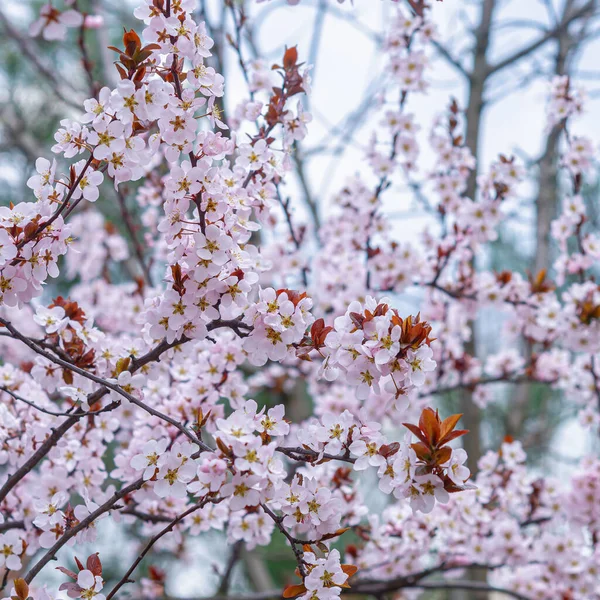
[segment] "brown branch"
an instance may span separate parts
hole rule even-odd
[[[138,490],[144,485],[145,481],[142,477],[113,494],[113,496],[84,519],[77,525],[66,531],[57,541],[28,572],[24,578],[28,585],[49,561],[54,559],[56,554],[67,542],[81,531],[87,527],[100,516],[115,507],[116,503],[121,499],[132,492]]]
[[[296,174],[301,187],[302,188],[304,201],[308,209],[317,232],[320,228],[320,218],[317,204],[310,189],[304,163],[304,157],[299,142],[296,142],[294,151],[292,155],[296,168]]]
[[[81,60],[83,68],[85,72],[88,83],[90,95],[94,97],[97,95],[99,87],[95,81],[93,71],[93,64],[90,59],[85,40],[85,33],[86,29],[85,24],[85,20],[88,14],[82,11],[83,21],[79,28],[78,43],[81,55]]]
[[[598,375],[596,374],[595,367],[596,366],[595,355],[591,355],[591,362],[590,369],[594,385],[594,390],[597,401],[597,407],[600,411],[600,381]]]
[[[172,342],[167,342],[165,338],[154,348],[141,357],[132,361],[132,366],[133,370],[137,370],[145,365],[158,359],[165,352],[170,349],[188,342],[192,339],[186,336],[182,336],[181,338]],[[252,327],[246,324],[242,321],[238,319],[229,320],[217,319],[207,325],[207,330],[212,331],[221,328],[229,328],[240,337],[247,337]]]
[[[573,22],[587,15],[592,15],[596,5],[596,0],[590,0],[578,9],[571,13],[563,15],[563,19],[556,27],[550,30],[533,42],[517,51],[510,56],[493,65],[488,65],[486,76],[494,74],[533,52],[551,40],[555,38],[568,28]]]
[[[41,459],[45,457],[63,435],[79,421],[79,415],[74,415],[62,423],[56,429],[52,429],[52,433],[30,458],[10,476],[0,490],[0,503],[5,499],[8,494],[19,481],[36,466]]]
[[[67,206],[77,187],[84,176],[87,170],[90,166],[93,160],[93,153],[90,153],[89,157],[78,176],[72,184],[64,200],[60,206],[48,220],[41,223],[31,235],[27,235],[17,244],[17,248],[20,249],[30,241],[34,240],[37,236],[47,228],[60,216]],[[79,197],[65,214],[65,219],[80,201],[82,197]],[[18,257],[12,261],[13,265],[19,262]]]
[[[173,517],[165,515],[146,513],[139,511],[134,508],[128,508],[124,510],[119,513],[123,515],[133,516],[143,521],[155,524],[160,523],[168,523],[172,521]]]
[[[290,200],[289,196],[284,202],[278,185],[276,185],[276,195],[279,203],[284,213],[290,235],[291,238],[297,251],[300,251],[302,239],[296,232],[293,225],[290,209]],[[308,287],[307,269],[305,265],[301,271],[302,281],[305,287]]]
[[[52,416],[65,416],[69,417],[74,415],[80,418],[88,416],[93,416],[101,413],[108,412],[120,405],[120,402],[114,402],[101,409],[94,411],[86,411],[78,413],[73,413],[74,407],[69,412],[61,412],[48,410],[37,405],[33,402],[18,395],[6,387],[0,385],[0,390],[6,393],[16,400],[22,402],[43,413]]]
[[[461,73],[464,77],[469,78],[470,74],[465,68],[460,61],[452,56],[450,52],[443,44],[438,41],[433,40],[432,44],[441,56],[451,65]]]
[[[7,521],[3,523],[0,523],[0,533],[4,533],[6,531],[13,529],[24,529],[25,525],[24,521],[20,520],[21,521]]]
[[[132,582],[129,578],[146,555],[154,545],[158,541],[165,535],[173,530],[174,527],[190,514],[202,508],[209,502],[216,503],[221,502],[224,498],[205,498],[204,500],[185,511],[174,519],[164,528],[149,540],[144,548],[127,571],[106,597],[106,600],[111,600],[121,587],[127,583]]]
[[[61,90],[61,86],[64,85],[64,81],[59,81],[52,69],[41,61],[39,55],[40,53],[31,47],[28,40],[24,39],[12,25],[4,13],[0,10],[0,20],[6,33],[7,37],[11,38],[18,46],[24,57],[26,57],[47,82],[53,93],[64,103],[80,111],[82,106],[77,102],[71,99]]]
[[[137,227],[133,222],[131,215],[126,205],[126,199],[124,194],[121,189],[117,188],[116,191],[124,224],[129,234],[130,239],[134,249],[135,254],[142,271],[147,284],[152,287],[153,285],[150,269],[146,263],[144,256],[144,252],[136,231]]]
[[[307,449],[300,447],[277,447],[276,451],[286,455],[290,458],[297,461],[313,462],[316,460],[328,459],[326,460],[337,460],[350,463],[355,463],[356,459],[351,457],[347,451],[345,454],[335,455],[325,453],[321,454],[313,450]]]
[[[221,582],[218,589],[217,594],[222,595],[227,595],[230,586],[233,570],[236,564],[239,560],[244,543],[243,540],[239,540],[233,545],[231,553],[221,579]]]
[[[30,349],[62,367],[74,372],[117,393],[152,415],[171,424],[203,450],[206,451],[211,449],[195,435],[180,423],[167,415],[149,406],[142,401],[125,391],[118,385],[95,375],[68,362],[61,359],[46,351],[33,341],[22,334],[7,320],[0,318],[0,324],[4,325],[13,335],[12,336],[26,344]]]
[[[283,518],[276,515],[265,503],[261,503],[261,506],[267,515],[272,519],[279,530],[289,542],[296,558],[299,572],[303,580],[307,573],[303,556],[303,550],[298,547],[299,543],[286,529],[282,524]]]
[[[290,235],[291,238],[297,250],[300,250],[301,245],[301,241],[299,237],[296,233],[293,225],[290,210],[290,200],[289,196],[284,202],[280,192],[279,185],[276,185],[276,193],[278,201],[284,213]]]

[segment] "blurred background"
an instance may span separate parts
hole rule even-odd
[[[564,73],[588,89],[587,112],[579,122],[578,131],[599,140],[600,67],[600,12],[597,0],[446,0],[432,3],[432,14],[439,33],[426,79],[432,84],[427,95],[410,95],[407,108],[421,125],[419,169],[409,183],[397,176],[395,186],[384,194],[385,208],[401,242],[418,242],[424,228],[436,229],[434,202],[428,201],[427,174],[435,157],[426,144],[432,123],[454,96],[467,113],[466,142],[477,158],[480,173],[500,154],[515,155],[528,173],[517,199],[511,201],[498,238],[478,259],[480,268],[537,272],[551,267],[556,252],[548,232],[567,190],[556,166],[561,146],[557,131],[545,127],[549,80]],[[304,0],[295,8],[280,0],[257,4],[252,0],[235,0],[234,5],[249,17],[240,44],[247,61],[263,59],[267,67],[279,60],[285,47],[297,45],[301,59],[313,65],[313,89],[306,105],[313,115],[308,137],[294,155],[294,173],[287,185],[298,221],[310,222],[327,217],[333,197],[349,177],[360,170],[373,131],[378,128],[378,91],[387,74],[381,46],[390,17],[403,4],[384,0],[356,0],[339,5],[335,0]],[[123,28],[143,29],[133,15],[137,0],[76,0],[79,11],[103,17],[103,28],[88,31],[70,30],[66,42],[46,42],[27,34],[43,3],[36,0],[3,0],[0,4],[0,206],[33,198],[25,183],[38,156],[49,157],[54,133],[62,117],[78,118],[82,101],[103,85],[114,86],[118,82],[109,45],[120,45]],[[597,449],[593,436],[588,436],[575,417],[576,399],[541,384],[498,384],[493,386],[494,400],[484,411],[473,405],[466,391],[450,393],[438,400],[449,410],[465,412],[471,466],[487,448],[495,448],[506,434],[522,441],[535,468],[560,477],[569,472],[580,457]],[[195,598],[212,592],[229,565],[233,566],[232,589],[270,589],[281,586],[294,564],[277,535],[270,546],[249,552],[227,546],[224,537],[212,532],[196,545],[193,564],[183,566],[172,593]],[[226,37],[235,32],[230,3],[223,0],[198,0],[198,13],[215,42],[211,64],[226,77],[225,111],[229,115],[248,93],[236,55]],[[481,358],[501,350],[502,317],[493,311],[479,315],[471,351]],[[122,207],[109,185],[95,207],[127,237],[121,214]],[[119,552],[111,552],[114,569],[138,549],[140,541],[101,529],[107,546],[119,542]],[[583,191],[594,230],[599,226],[598,178],[591,177]],[[396,300],[403,311],[419,310],[419,290],[409,290]],[[172,552],[153,563],[168,569],[174,564]],[[474,177],[467,192],[471,198],[478,194]],[[446,592],[429,592],[428,598],[446,598]],[[111,564],[105,559],[105,578],[110,579]],[[127,207],[137,222],[136,203]],[[53,0],[56,8],[64,8],[63,0]],[[86,59],[93,81],[82,65]]]

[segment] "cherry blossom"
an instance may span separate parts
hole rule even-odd
[[[31,36],[37,36],[41,34],[43,38],[50,41],[57,40],[62,40],[66,37],[68,27],[77,27],[83,24],[83,15],[75,10],[67,10],[62,12],[58,10],[49,2],[41,8],[39,19],[31,24],[29,32]]]
[[[115,53],[118,84],[93,86],[79,113],[61,121],[51,149],[56,158],[38,158],[27,182],[30,197],[0,209],[0,396],[0,563],[18,600],[55,597],[39,585],[56,555],[68,597],[103,600],[130,584],[148,598],[164,597],[172,576],[151,566],[139,585],[127,566],[110,592],[103,587],[101,531],[138,532],[148,546],[188,561],[195,558],[187,540],[213,535],[251,550],[280,538],[297,567],[298,580],[283,591],[285,597],[330,600],[349,587],[370,595],[384,586],[386,594],[483,564],[493,582],[526,598],[597,598],[600,468],[595,457],[584,460],[573,474],[558,482],[531,469],[522,442],[507,437],[483,456],[475,469],[462,445],[461,415],[441,415],[440,394],[469,391],[480,410],[497,402],[493,384],[532,382],[575,395],[579,422],[595,432],[599,422],[600,292],[593,276],[600,243],[587,212],[583,185],[596,165],[596,142],[576,128],[586,95],[566,76],[551,81],[547,121],[564,139],[559,165],[569,186],[551,231],[560,251],[552,271],[532,274],[477,268],[475,258],[494,240],[530,171],[516,158],[502,154],[478,167],[465,142],[465,114],[457,101],[440,102],[431,124],[420,124],[411,105],[426,93],[436,34],[430,8],[418,2],[392,6],[380,40],[387,75],[369,109],[376,127],[356,148],[358,167],[313,221],[297,204],[293,169],[314,126],[306,97],[311,85],[305,47],[288,47],[276,62],[246,56],[244,7],[229,5],[235,32],[223,31],[248,85],[238,98],[218,68],[221,49],[193,1],[142,0],[134,11],[140,30],[125,30]],[[399,236],[386,208],[395,184],[412,187],[419,176],[440,226],[422,231],[415,243]],[[49,40],[64,39],[68,27],[104,27],[95,16],[45,5],[30,31]],[[472,320],[489,308],[503,313],[507,343],[481,357],[469,351]],[[424,143],[436,158],[428,172],[423,168]],[[468,182],[477,175],[478,195],[467,197]],[[93,552],[82,563],[82,546]]]

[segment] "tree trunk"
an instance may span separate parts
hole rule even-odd
[[[477,174],[479,158],[479,146],[481,130],[481,122],[485,102],[484,93],[488,71],[487,54],[489,43],[491,25],[496,4],[496,0],[483,0],[480,20],[476,32],[473,68],[469,78],[469,93],[468,102],[465,113],[466,121],[466,144],[470,149],[476,161],[476,167],[468,179],[466,192],[466,196],[476,201],[477,191]],[[467,389],[461,392],[460,405],[460,410],[463,414],[463,426],[471,432],[464,439],[464,446],[469,458],[470,469],[475,472],[477,463],[482,453],[481,442],[481,411],[472,401],[472,395]],[[486,600],[488,595],[484,592],[479,593],[463,591],[457,591],[452,596],[453,600]],[[471,338],[464,350],[472,356],[477,356],[476,322],[470,322]],[[487,581],[487,573],[485,569],[469,571],[469,580],[483,582]],[[473,267],[476,268],[475,259],[473,257]]]

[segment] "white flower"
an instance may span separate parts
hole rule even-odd
[[[467,459],[467,452],[463,449],[459,448],[452,451],[452,455],[449,461],[443,466],[447,467],[448,473],[448,477],[457,485],[462,486],[469,477],[470,475],[470,470],[463,464]]]
[[[41,157],[36,160],[36,167],[37,175],[34,175],[28,179],[27,186],[34,190],[36,192],[41,193],[42,188],[52,188],[54,184],[54,180],[56,167],[56,160],[53,159],[52,163],[47,159]]]
[[[164,438],[159,440],[150,440],[144,445],[142,453],[135,455],[130,462],[131,467],[137,470],[144,470],[143,477],[145,481],[153,477],[158,467],[158,462],[160,458],[164,453],[169,443],[167,439]]]
[[[168,458],[161,467],[157,476],[157,480],[154,486],[154,491],[159,497],[163,498],[169,496],[177,498],[185,498],[187,495],[187,484],[193,479],[196,474],[196,467],[193,461],[188,461],[182,464],[181,460],[173,456],[168,456]]]
[[[413,385],[420,386],[424,384],[426,377],[426,373],[434,370],[436,366],[436,362],[431,359],[433,352],[429,346],[425,345],[415,351],[409,350],[407,354],[407,360],[409,367],[407,378]]]
[[[16,530],[10,530],[4,534],[0,534],[0,567],[4,566],[8,569],[13,570],[17,570],[21,568],[21,562],[20,555],[24,552],[23,541],[20,533]]]
[[[427,514],[433,510],[436,500],[444,504],[448,502],[449,498],[449,493],[445,490],[441,479],[435,475],[431,474],[430,475],[416,476],[409,489],[411,508],[415,511],[420,511]]]
[[[72,198],[76,200],[82,197],[91,202],[95,202],[99,196],[98,186],[102,183],[104,176],[100,171],[92,170],[88,167],[80,178],[79,177],[85,167],[86,162],[82,160],[74,165],[76,179],[75,180],[79,179],[77,185],[73,193]]]
[[[41,33],[44,39],[49,41],[56,40],[62,40],[66,37],[67,27],[79,27],[83,22],[83,15],[75,10],[68,10],[61,13],[49,3],[42,7],[39,19],[30,25],[29,32],[32,37],[37,37]]]
[[[43,306],[37,307],[37,309],[33,319],[36,323],[45,328],[46,332],[50,334],[61,331],[69,324],[69,319],[65,317],[65,313],[64,308],[60,306],[56,306],[52,308],[47,308]]]
[[[139,373],[134,375],[129,371],[127,370],[120,373],[117,380],[117,383],[122,390],[131,395],[135,396],[139,396],[141,387],[145,384],[146,380],[145,376]],[[122,399],[121,395],[117,396]]]
[[[4,229],[0,229],[0,267],[4,265],[7,262],[13,259],[17,254],[17,248],[13,242],[11,237],[8,232]]]
[[[80,596],[86,600],[105,600],[105,596],[103,594],[99,594],[103,587],[103,581],[101,577],[93,574],[90,570],[83,570],[79,572],[77,579],[77,584],[81,589]]]

